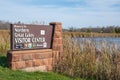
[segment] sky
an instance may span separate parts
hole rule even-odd
[[[14,23],[20,21],[24,23],[29,23],[33,22],[40,23],[45,22],[46,25],[49,25],[50,22],[62,22],[63,29],[64,28],[74,27],[77,28],[95,26],[105,26],[116,25],[120,25],[120,0],[0,0],[0,20],[9,21]]]

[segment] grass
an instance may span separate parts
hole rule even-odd
[[[55,73],[51,72],[46,73],[44,72],[33,72],[29,73],[20,71],[12,71],[8,69],[6,69],[0,68],[0,80],[74,80],[76,79],[72,79],[68,77]]]

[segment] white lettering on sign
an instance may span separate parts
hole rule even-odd
[[[30,38],[15,38],[15,42],[18,43],[30,43],[31,42]]]
[[[43,37],[43,42],[45,42],[45,37]]]
[[[15,33],[14,36],[17,37],[24,37],[24,33]]]
[[[41,37],[39,38],[32,38],[32,42],[36,42],[34,43],[39,42],[44,42],[45,40],[44,36],[43,38]]]
[[[35,45],[38,47],[42,47],[44,45],[40,44]]]
[[[24,29],[22,28],[18,29],[20,28],[15,28],[15,32],[29,32],[29,29]]]
[[[44,49],[45,48],[47,47],[47,43],[45,41],[43,44]]]
[[[40,30],[41,35],[45,35],[45,30]]]
[[[26,33],[25,32],[25,37],[34,37],[34,34]]]
[[[15,28],[22,28],[20,27],[25,28],[28,26],[24,25],[14,25]]]

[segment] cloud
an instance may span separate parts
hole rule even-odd
[[[0,14],[0,19],[12,21],[12,22],[21,21],[27,23],[34,21],[44,21],[48,24],[49,22],[58,21],[62,22],[64,27],[69,27],[73,26],[77,27],[84,26],[94,26],[101,25],[99,26],[110,25],[120,25],[120,6],[115,7],[113,6],[120,3],[119,0],[106,0],[102,1],[98,0],[49,0],[52,1],[56,1],[54,2],[50,2],[46,4],[45,4],[47,0],[18,0],[20,1],[14,0],[4,0],[0,2],[1,8],[0,6],[0,10],[1,16]],[[67,5],[68,3],[72,3],[68,5]],[[33,4],[31,3],[34,2]]]

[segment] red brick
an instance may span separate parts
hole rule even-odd
[[[49,58],[48,61],[48,65],[52,65],[53,63],[53,58]]]
[[[58,52],[60,53],[60,57],[64,56],[63,55],[63,51]]]
[[[56,25],[55,30],[55,31],[62,30],[62,26],[60,25]]]
[[[61,44],[57,45],[59,46],[59,49],[58,50],[62,52],[63,50],[63,45]]]
[[[60,59],[60,55],[59,51],[56,51],[52,54],[54,54],[53,57],[53,64],[59,60]]]
[[[48,65],[49,64],[48,61],[50,59],[43,59],[42,62],[43,65]]]
[[[53,67],[51,66],[53,65],[48,65],[47,66],[46,65],[47,71],[51,71]]]
[[[59,53],[59,51],[55,50],[57,51],[53,51],[53,57],[54,55]]]
[[[15,67],[15,69],[20,69],[25,68],[25,61],[20,61],[18,62],[14,62],[14,64],[13,64]]]
[[[33,58],[32,54],[28,54],[30,53],[26,54],[23,54],[22,56],[22,60],[32,60]]]
[[[21,61],[21,55],[16,55],[18,54],[12,56],[12,60],[13,62],[20,61]]]
[[[58,44],[54,44],[53,46],[53,50],[58,50]]]
[[[57,44],[59,45],[55,45],[53,50],[62,51],[63,51],[63,49],[62,44]]]
[[[38,54],[34,54],[34,59],[42,59],[51,58],[52,56],[52,52],[48,53],[47,51],[46,53],[40,54],[36,53]]]
[[[61,38],[59,39],[58,40],[58,44],[62,44],[62,38]]]
[[[55,31],[58,32],[62,33],[62,30],[58,28],[56,28]]]
[[[42,60],[36,59],[38,60],[33,60],[33,66],[41,66],[42,64]]]
[[[58,43],[58,39],[60,38],[54,38],[54,40],[53,40],[56,45]]]
[[[53,42],[54,40],[54,44],[62,44],[62,38],[54,38]]]
[[[62,38],[62,33],[60,32],[55,32],[54,34],[54,38]]]
[[[53,54],[53,58],[58,58],[59,56],[59,51],[54,51]]]
[[[37,53],[38,54],[34,54],[34,59],[41,59],[45,56],[44,55]]]
[[[52,53],[48,53],[47,55],[46,53],[46,58],[52,58],[53,54],[52,56]]]
[[[53,50],[62,51],[63,51],[63,49],[62,44],[54,44],[53,46]]]
[[[26,68],[27,67],[33,67],[33,60],[27,60],[29,61],[25,61]]]
[[[15,62],[11,62],[10,64],[9,62],[9,68],[13,70],[16,70]]]
[[[43,59],[42,61],[42,65],[52,65],[53,63],[53,59],[51,58],[47,58],[49,59]]]

